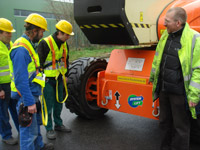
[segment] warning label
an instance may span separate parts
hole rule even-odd
[[[117,80],[119,81],[130,82],[141,84],[146,84],[146,79],[140,78],[129,77],[123,76],[117,76]]]

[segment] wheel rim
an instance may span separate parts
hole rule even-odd
[[[88,106],[92,109],[100,109],[100,107],[98,107],[97,102],[97,94],[98,96],[97,89],[97,75],[99,71],[103,71],[105,69],[100,69],[93,71],[93,73],[91,73],[88,79],[86,84],[85,95]]]

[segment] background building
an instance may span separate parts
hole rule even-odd
[[[48,27],[49,31],[47,31],[44,33],[44,37],[54,32],[55,30],[56,17],[55,16],[52,12],[49,11],[47,5],[48,5],[48,1],[46,0],[7,0],[1,0],[0,3],[0,17],[3,17],[9,19],[13,24],[15,30],[16,28],[16,32],[14,33],[13,34],[12,41],[13,41],[22,35],[24,31],[24,21],[27,16],[31,13],[38,13],[45,17],[46,18],[48,23]]]
[[[56,23],[61,19],[65,19],[72,23],[73,29],[73,33],[74,31],[75,35],[71,37],[68,41],[69,46],[72,47],[69,49],[79,49],[83,47],[89,47],[90,45],[89,41],[87,40],[85,36],[77,25],[74,19],[73,4],[73,0],[0,0],[0,18],[6,18],[10,20],[13,24],[14,28],[16,31],[13,35],[12,40],[13,42],[19,37],[23,34],[24,30],[25,18],[31,13],[38,13],[46,18],[48,23],[48,29],[49,31],[44,32],[44,37],[48,36],[56,31],[55,26]]]

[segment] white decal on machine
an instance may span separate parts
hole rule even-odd
[[[125,68],[127,70],[142,71],[145,59],[143,58],[128,58]]]

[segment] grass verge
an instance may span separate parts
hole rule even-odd
[[[98,48],[96,47],[91,47],[78,50],[70,50],[69,55],[69,61],[71,62],[81,57],[109,57],[109,56],[112,51],[112,50],[117,49],[125,49],[128,47],[116,46],[109,46],[111,47],[106,46],[102,46]],[[129,46],[128,48],[130,48]]]

